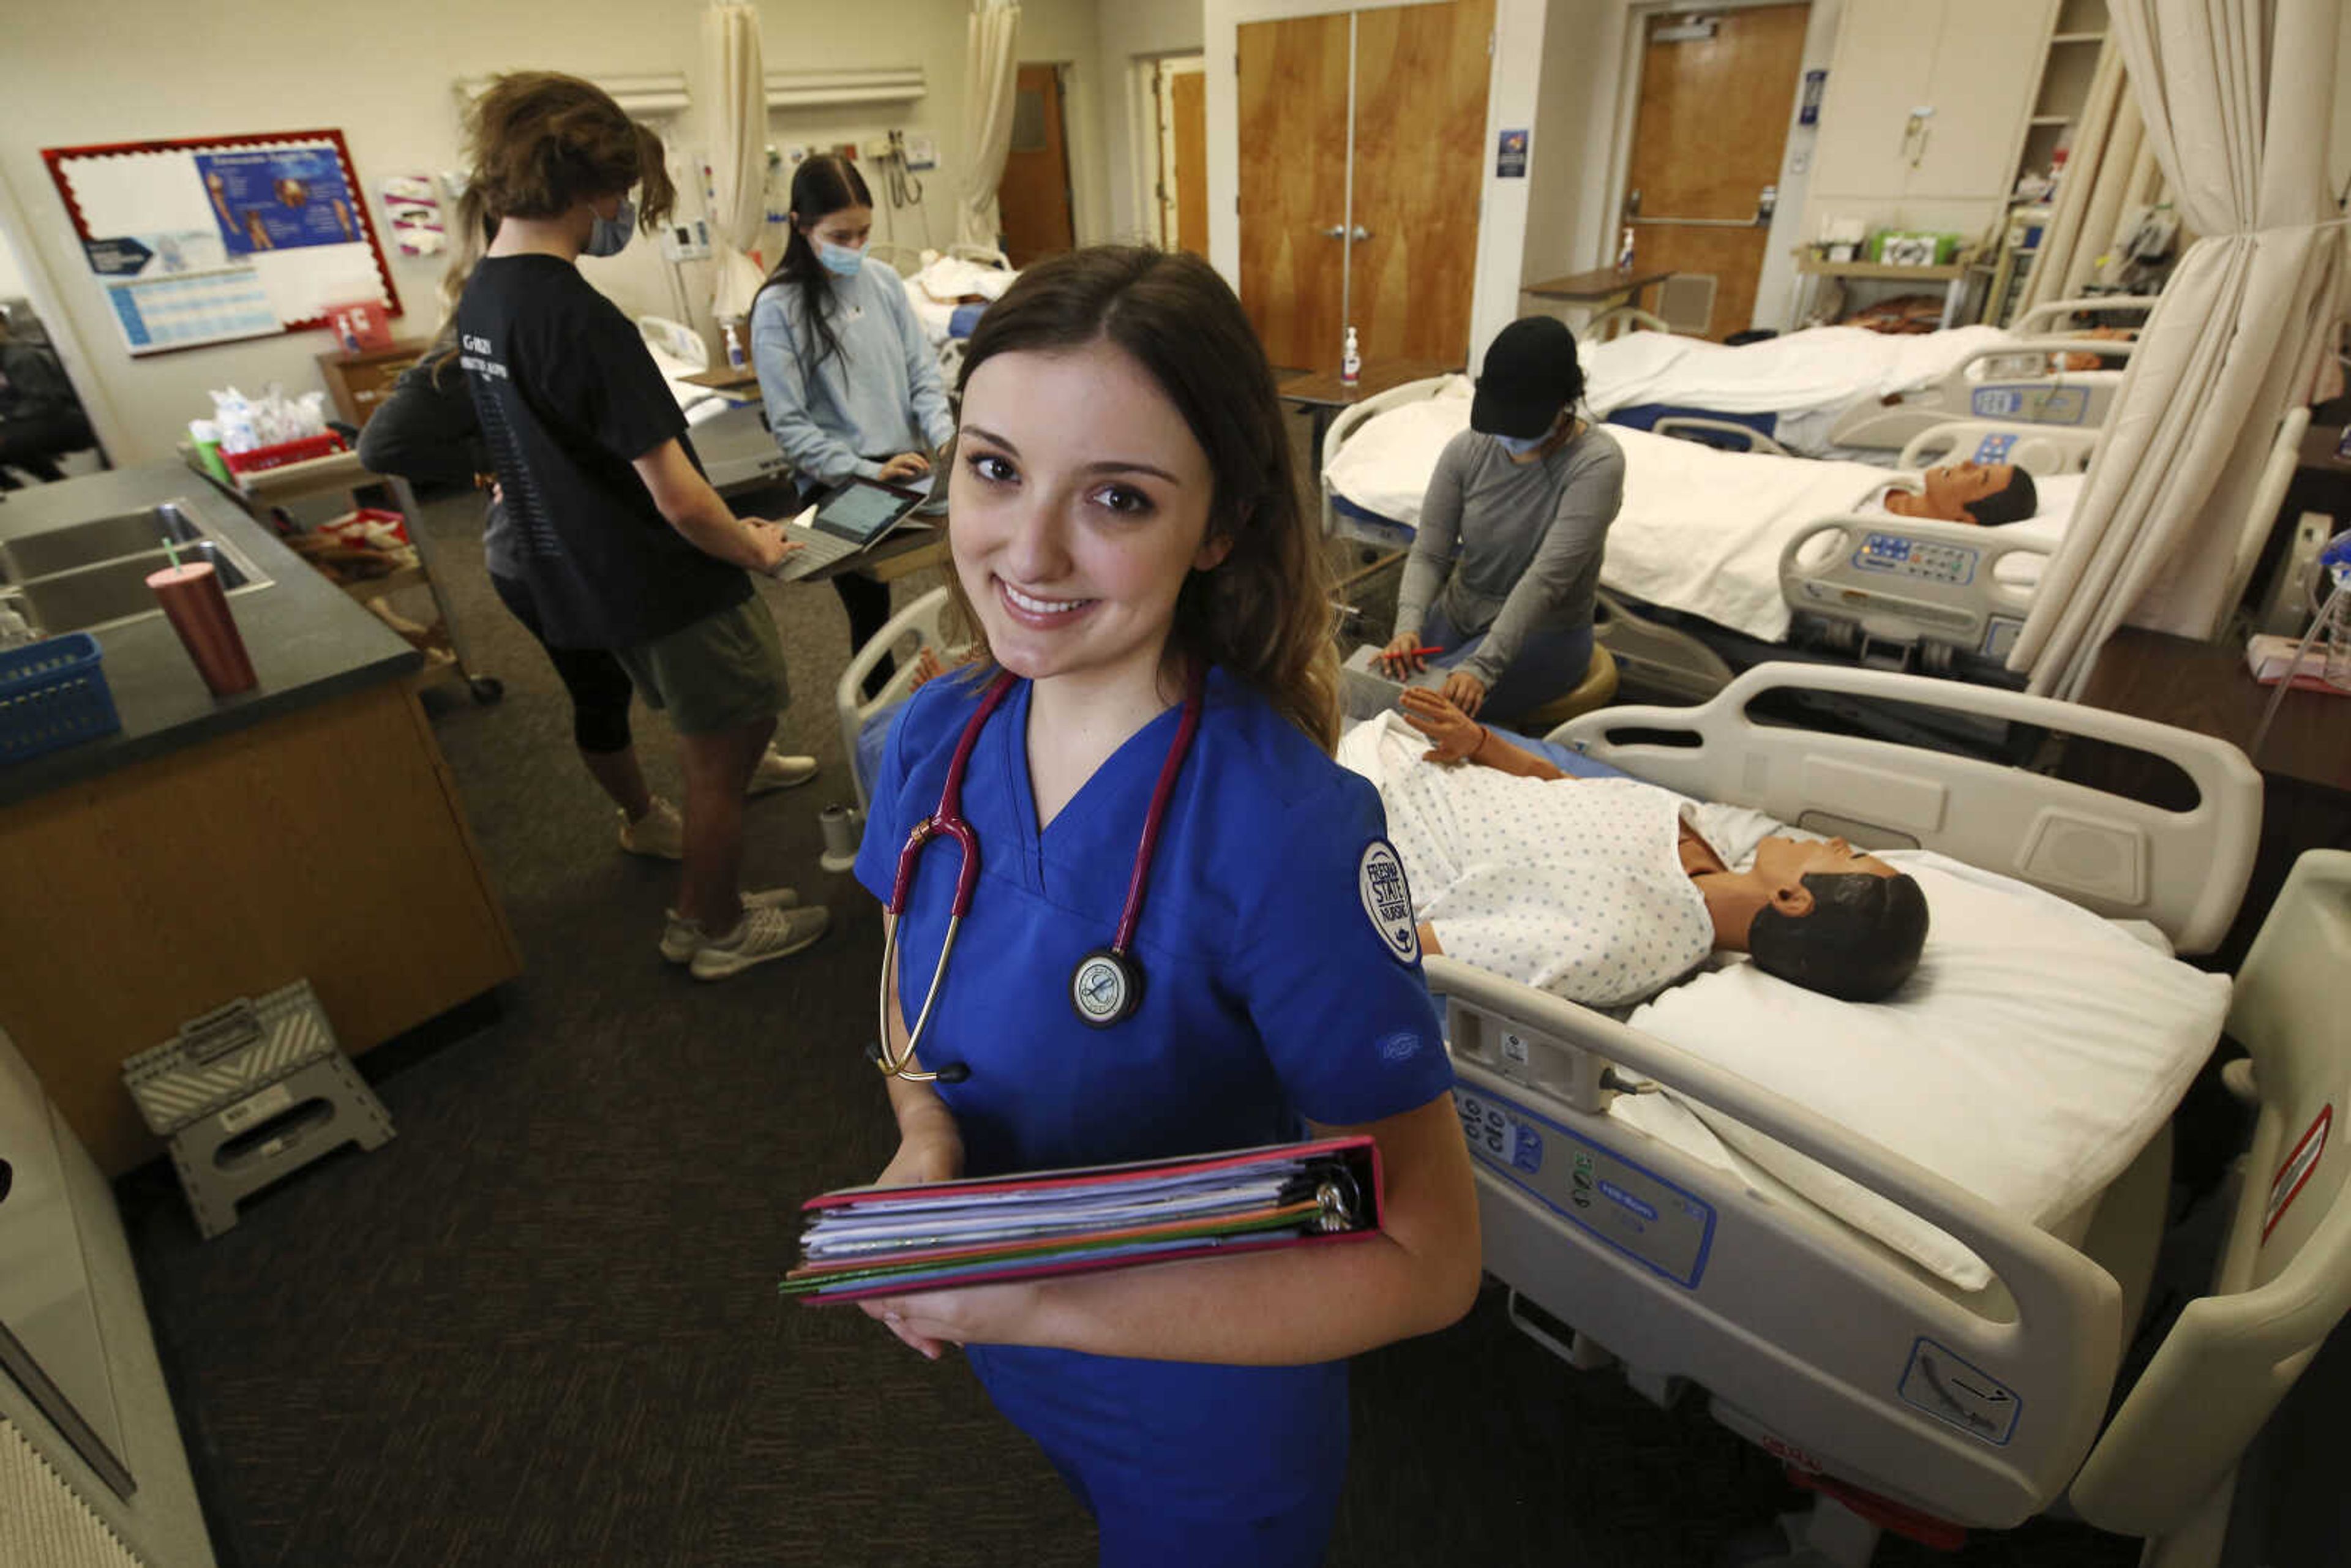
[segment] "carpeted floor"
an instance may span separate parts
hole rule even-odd
[[[435,505],[427,521],[452,560],[449,587],[481,668],[506,681],[504,703],[478,708],[447,687],[431,696],[436,731],[528,966],[486,1027],[431,1051],[392,1050],[367,1059],[398,1134],[378,1154],[336,1155],[249,1205],[230,1234],[200,1243],[167,1172],[151,1166],[122,1186],[148,1296],[225,1563],[235,1568],[802,1564],[1079,1564],[1092,1561],[1092,1526],[1038,1452],[997,1417],[958,1359],[930,1365],[856,1313],[780,1302],[773,1286],[793,1254],[800,1198],[876,1173],[893,1145],[883,1094],[864,1058],[880,946],[875,905],[852,880],[819,872],[817,810],[852,794],[831,720],[830,687],[848,652],[839,601],[822,587],[768,588],[798,689],[782,738],[824,760],[818,782],[749,808],[751,883],[790,882],[833,908],[837,926],[817,948],[719,986],[695,985],[654,952],[672,870],[616,852],[611,814],[570,752],[568,711],[551,670],[486,591],[470,499]],[[1708,1563],[1719,1542],[1793,1500],[1770,1459],[1707,1418],[1698,1399],[1660,1412],[1611,1374],[1579,1375],[1510,1329],[1494,1290],[1459,1327],[1361,1358],[1355,1375],[1355,1455],[1332,1563],[1642,1565]],[[2135,1562],[2129,1543],[2049,1524],[1941,1557],[1896,1543],[1880,1563],[2076,1565]],[[674,794],[676,768],[664,726],[639,709],[640,735],[656,788]],[[353,962],[401,963],[402,931],[351,931]]]

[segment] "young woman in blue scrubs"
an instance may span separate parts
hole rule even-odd
[[[953,754],[999,674],[1014,681],[972,741],[960,805],[981,846],[978,882],[917,1053],[921,1066],[960,1070],[939,1084],[887,1080],[903,1141],[884,1184],[1215,1151],[1344,1130],[1376,1136],[1384,1166],[1385,1230],[1369,1241],[875,1301],[866,1310],[926,1356],[959,1343],[1001,1410],[1036,1439],[1098,1519],[1104,1564],[1312,1564],[1325,1552],[1343,1473],[1348,1424],[1344,1357],[1455,1322],[1475,1297],[1480,1249],[1470,1170],[1449,1097],[1451,1076],[1413,936],[1381,910],[1389,851],[1376,793],[1329,758],[1339,720],[1322,543],[1301,511],[1271,374],[1235,297],[1203,261],[1146,249],[1100,247],[1035,266],[982,319],[966,362],[949,507],[955,589],[987,657],[919,691],[893,732],[857,871],[886,901],[909,828],[936,808]],[[1081,1022],[1071,1000],[1073,967],[1119,926],[1146,817],[1196,679],[1198,727],[1175,774],[1131,951],[1144,977],[1137,1010],[1106,1029]],[[887,1029],[899,1049],[931,986],[957,875],[953,843],[934,840],[899,921]]]

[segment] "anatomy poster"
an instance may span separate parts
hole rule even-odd
[[[232,254],[304,246],[350,244],[359,239],[350,190],[332,148],[294,148],[261,151],[195,153],[194,162],[225,245]]]

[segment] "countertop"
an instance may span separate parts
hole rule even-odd
[[[213,698],[166,619],[159,615],[93,632],[102,650],[102,669],[123,727],[113,735],[0,768],[0,806],[27,800],[65,785],[228,735],[256,724],[406,674],[422,666],[423,656],[185,465],[167,461],[13,491],[0,507],[0,540],[174,500],[239,550],[272,582],[266,590],[232,595],[229,601],[259,680],[256,689],[229,698]]]

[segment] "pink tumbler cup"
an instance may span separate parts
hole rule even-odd
[[[226,696],[252,689],[258,681],[213,565],[200,562],[163,569],[145,578],[206,685],[215,696]]]

